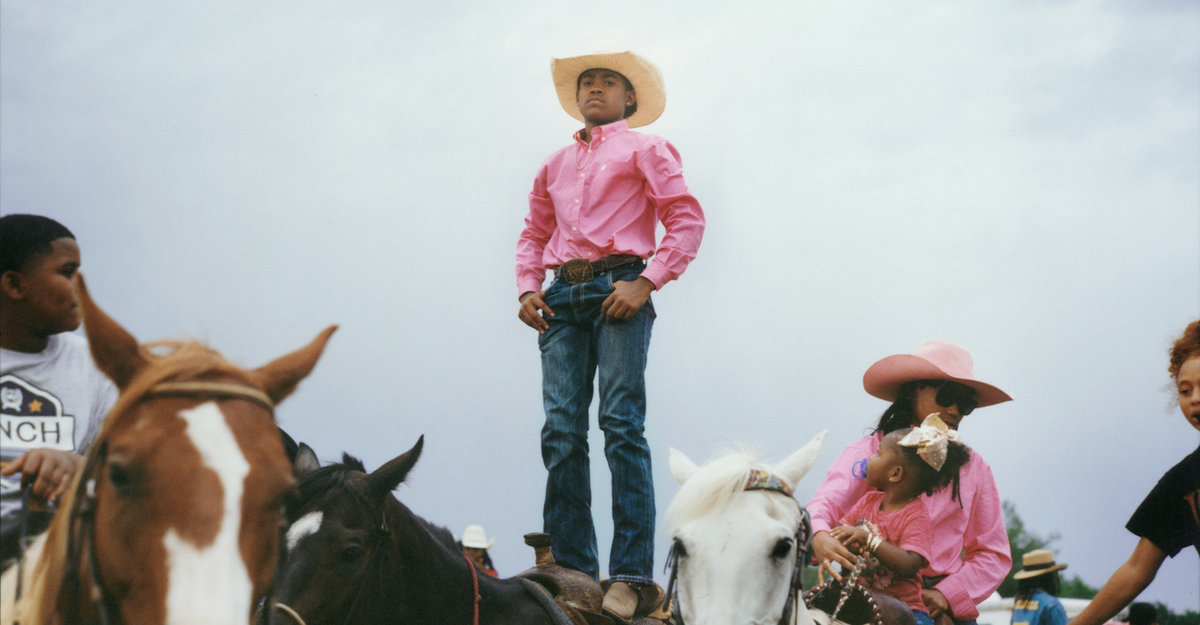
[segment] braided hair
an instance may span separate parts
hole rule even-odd
[[[897,399],[883,413],[873,433],[881,433],[885,435],[895,431],[911,427],[918,422],[916,411],[917,388],[928,381],[916,380],[902,384],[897,392]]]
[[[918,447],[898,445],[896,447],[905,463],[917,473],[917,487],[929,497],[947,486],[953,485],[952,501],[957,501],[959,497],[959,485],[960,469],[970,460],[970,449],[961,442],[949,441],[945,462],[940,470],[935,469],[924,460],[918,453]]]

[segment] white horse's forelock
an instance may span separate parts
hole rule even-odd
[[[724,451],[714,460],[701,468],[684,483],[668,508],[665,518],[672,533],[678,531],[680,526],[692,520],[729,507],[739,493],[743,491],[752,470],[770,470],[767,466],[758,461],[756,452],[744,449],[729,449]]]

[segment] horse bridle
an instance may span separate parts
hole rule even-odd
[[[67,565],[61,592],[76,603],[86,600],[95,605],[100,625],[109,625],[120,621],[116,602],[111,592],[107,590],[100,575],[95,543],[96,487],[96,475],[107,459],[107,441],[101,441],[88,452],[76,489],[70,520],[67,545]],[[144,394],[142,399],[154,397],[202,397],[218,399],[239,399],[249,401],[263,407],[274,418],[274,404],[266,394],[252,387],[232,383],[197,381],[182,382],[161,382],[153,386]],[[86,593],[83,588],[76,569],[85,548],[88,562],[90,588]]]
[[[807,509],[800,505],[801,518],[794,536],[796,548],[796,559],[789,585],[788,596],[777,625],[788,625],[803,589],[803,567],[808,560],[812,538],[811,519]],[[755,469],[750,472],[743,491],[761,490],[780,493],[794,500],[793,490],[782,479],[767,472]],[[676,540],[672,545],[665,564],[664,572],[670,571],[666,595],[668,601],[675,601],[675,587],[677,580],[677,566],[679,553],[682,548],[681,543]],[[676,625],[686,625],[677,604],[673,612]]]

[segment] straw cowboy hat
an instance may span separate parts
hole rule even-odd
[[[1013,575],[1013,579],[1019,580],[1036,576],[1060,570],[1067,568],[1068,564],[1055,564],[1053,553],[1048,550],[1040,549],[1024,553],[1022,561],[1023,565],[1023,569]]]
[[[465,528],[462,538],[462,543],[463,547],[482,549],[489,549],[494,545],[495,541],[494,537],[489,541],[483,528],[479,525],[470,525]]]
[[[973,373],[973,362],[968,350],[948,341],[934,340],[922,344],[913,353],[888,356],[873,364],[865,373],[863,379],[864,389],[871,395],[887,401],[896,401],[900,386],[907,382],[922,380],[949,380],[968,386],[975,390],[979,408],[1013,400],[1008,394],[996,387],[976,379]]]
[[[665,107],[665,91],[661,72],[654,64],[614,42],[600,42],[593,45],[593,51],[582,56],[552,59],[551,68],[554,83],[560,103],[566,112],[579,121],[585,121],[577,106],[577,81],[580,74],[587,70],[601,68],[618,72],[628,79],[636,93],[637,111],[626,120],[628,127],[633,128],[650,124],[660,116]]]

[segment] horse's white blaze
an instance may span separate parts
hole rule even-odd
[[[220,528],[213,542],[202,548],[182,538],[172,527],[164,538],[168,564],[167,625],[210,623],[245,623],[250,613],[252,586],[239,546],[244,480],[249,473],[250,467],[216,402],[208,402],[178,414],[187,422],[187,433],[199,452],[204,466],[217,473],[223,488],[223,509]]]
[[[306,514],[290,526],[287,535],[287,544],[289,550],[293,550],[302,538],[315,533],[320,529],[323,518],[323,512],[319,511],[314,511]]]

